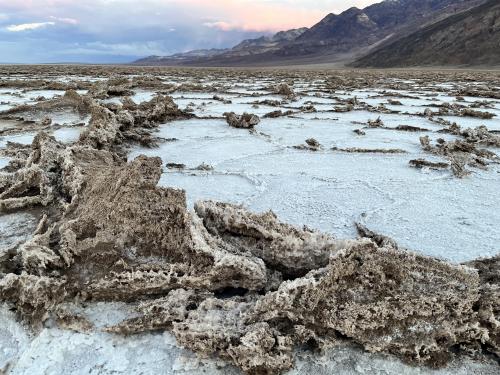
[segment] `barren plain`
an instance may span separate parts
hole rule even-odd
[[[281,374],[498,374],[500,350],[500,158],[500,73],[495,71],[421,71],[180,69],[135,67],[61,66],[0,66],[0,371],[9,374]]]

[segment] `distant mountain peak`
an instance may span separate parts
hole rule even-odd
[[[360,12],[362,12],[362,10],[356,7],[353,7],[349,8],[340,14],[347,16],[359,13]]]

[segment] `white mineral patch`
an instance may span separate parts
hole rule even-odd
[[[500,219],[500,212],[490,207],[500,205],[496,187],[500,184],[500,168],[495,164],[487,171],[475,171],[470,178],[456,179],[447,172],[418,170],[408,167],[409,160],[420,158],[443,161],[427,155],[421,150],[418,139],[422,134],[452,140],[454,136],[429,132],[417,133],[377,129],[366,129],[367,136],[358,136],[351,131],[359,127],[350,123],[355,119],[365,122],[375,115],[368,112],[352,112],[342,115],[339,121],[290,119],[265,119],[255,128],[268,136],[256,135],[244,130],[231,128],[222,120],[193,120],[172,122],[161,127],[158,136],[179,140],[162,144],[158,149],[134,149],[128,159],[143,153],[149,156],[161,156],[165,163],[184,163],[189,169],[205,163],[215,168],[214,172],[166,171],[160,184],[186,189],[190,204],[198,200],[211,199],[243,204],[253,210],[264,211],[271,209],[283,220],[298,225],[307,225],[343,238],[355,236],[353,223],[357,221],[394,238],[404,247],[455,262],[462,262],[481,257],[494,256],[499,252],[500,232],[495,229]],[[393,127],[403,124],[435,129],[435,125],[426,120],[402,115],[380,115],[386,126]],[[346,148],[350,147],[387,149],[398,148],[405,150],[407,154],[382,155],[378,154],[353,154],[331,151],[332,147]],[[319,152],[298,151],[289,148],[311,137],[316,138],[325,148]]]
[[[19,143],[24,145],[28,145],[31,144],[36,134],[34,133],[22,133],[24,134],[20,134],[5,136],[0,137],[0,148],[4,148],[6,146],[7,142],[12,142]]]
[[[82,132],[83,128],[79,127],[63,127],[65,128],[60,128],[52,132],[52,135],[58,140],[65,143],[68,143],[76,141],[79,137],[81,132]]]

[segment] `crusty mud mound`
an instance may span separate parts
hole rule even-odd
[[[11,211],[37,206],[44,207],[45,213],[31,239],[6,251],[0,258],[0,299],[9,303],[35,327],[51,316],[67,327],[85,323],[64,310],[65,302],[93,300],[130,302],[137,305],[138,316],[105,329],[118,335],[157,330],[171,330],[180,344],[202,355],[219,355],[251,374],[277,374],[294,366],[293,352],[296,347],[320,350],[344,340],[355,342],[371,352],[388,352],[414,364],[438,367],[445,365],[454,353],[500,354],[499,259],[478,260],[465,265],[455,265],[400,249],[395,243],[360,226],[361,239],[343,240],[305,228],[296,228],[279,221],[272,212],[256,214],[237,206],[209,201],[196,203],[194,213],[187,210],[185,192],[157,186],[162,170],[161,159],[140,156],[127,164],[123,150],[131,142],[153,144],[152,130],[158,123],[188,116],[179,110],[169,97],[158,96],[149,102],[138,105],[128,100],[116,108],[107,108],[94,102],[90,103],[92,118],[88,128],[75,144],[65,145],[43,132],[37,135],[30,149],[19,152],[11,173],[3,175],[0,181],[0,210]]]
[[[252,129],[259,124],[260,120],[258,116],[251,114],[245,113],[241,115],[237,115],[233,112],[229,113],[225,113],[226,120],[228,124],[232,127],[237,128],[248,129]]]

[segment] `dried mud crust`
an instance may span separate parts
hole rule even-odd
[[[323,147],[317,140],[313,138],[310,138],[305,141],[305,144],[294,146],[292,147],[299,150],[319,151],[323,149]]]
[[[233,112],[225,113],[224,115],[229,126],[236,128],[247,129],[252,129],[260,123],[260,119],[257,115],[245,113],[241,115],[237,115]]]
[[[0,211],[12,211],[33,207],[44,207],[45,213],[31,239],[12,248],[0,256],[0,300],[10,303],[35,328],[51,317],[63,327],[79,330],[89,329],[88,322],[65,308],[68,302],[92,300],[129,302],[137,305],[138,316],[106,328],[109,333],[128,334],[157,330],[171,330],[180,344],[202,355],[218,355],[233,363],[249,374],[277,374],[294,366],[293,351],[298,346],[318,350],[348,339],[371,352],[389,352],[415,365],[442,367],[457,353],[500,355],[500,258],[477,260],[464,265],[455,265],[401,249],[394,241],[358,225],[361,239],[340,240],[307,228],[297,228],[281,222],[272,212],[257,214],[235,205],[209,201],[196,203],[194,213],[187,210],[184,191],[156,186],[163,170],[161,159],[141,156],[127,163],[123,153],[131,141],[154,146],[153,129],[161,122],[190,116],[178,109],[170,97],[158,96],[148,103],[136,104],[127,98],[117,107],[90,102],[91,121],[88,128],[75,144],[65,145],[44,133],[38,134],[30,147],[7,147],[16,158],[11,173],[2,175],[0,182]],[[320,146],[311,138],[308,147]],[[479,133],[473,136],[482,142],[485,138]],[[443,154],[430,147],[429,152]]]
[[[472,167],[486,170],[490,162],[498,162],[499,158],[494,152],[484,148],[479,147],[484,144],[490,144],[490,142],[498,142],[498,136],[491,136],[487,138],[481,138],[477,139],[469,136],[465,136],[465,140],[458,139],[453,141],[448,142],[441,138],[437,139],[436,144],[432,145],[429,136],[422,136],[420,142],[423,150],[432,154],[444,157],[450,161],[451,169],[453,173],[456,177],[463,178],[471,173],[466,167]]]

